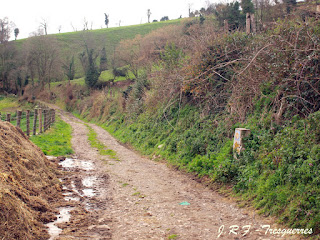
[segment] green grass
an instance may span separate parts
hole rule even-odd
[[[88,135],[88,139],[90,143],[91,146],[98,149],[100,155],[106,155],[112,158],[119,161],[118,157],[116,156],[116,152],[111,149],[109,149],[102,143],[97,139],[97,134],[89,125],[85,124],[87,127],[89,131]]]
[[[11,119],[10,123],[11,123],[16,126],[16,120],[17,110],[21,110],[22,112],[20,126],[20,127],[24,133],[27,129],[26,124],[26,110],[30,110],[30,133],[32,133],[34,112],[35,105],[30,103],[24,102],[19,102],[17,97],[8,97],[0,96],[0,108],[1,118],[2,120],[6,120],[6,114],[9,113],[11,114]],[[38,125],[38,120],[37,123]]]
[[[7,109],[11,108],[15,108],[19,107],[19,105],[16,99],[17,98],[11,97],[0,97],[0,111],[5,111]]]
[[[169,236],[168,235],[168,239],[177,239],[178,235],[174,234],[173,234]]]
[[[72,84],[75,84],[83,86],[85,85],[85,81],[84,77],[80,77],[82,78],[79,78],[72,80],[71,81]],[[57,86],[61,84],[61,85],[65,85],[68,84],[69,81],[67,80],[63,80],[65,81],[61,81],[53,82],[51,83],[51,87],[53,87]]]
[[[110,81],[114,79],[114,77],[112,73],[112,70],[107,70],[102,72],[99,78],[100,81]],[[115,77],[117,78],[113,81],[116,82],[121,81],[129,79],[133,79],[135,78],[134,73],[133,75],[131,71],[128,71],[128,76],[126,77]]]
[[[114,79],[114,77],[112,73],[112,70],[107,70],[102,72],[99,78],[99,81],[105,82],[110,81]],[[134,79],[135,77],[129,70],[128,75],[128,77],[117,77],[114,81],[114,82],[123,81],[129,79]],[[72,80],[71,81],[72,84],[75,84],[83,86],[85,85],[85,79],[86,78],[83,77],[79,78]],[[65,85],[68,83],[68,80],[63,80],[65,81],[52,82],[51,85],[53,87],[60,85],[60,84]]]
[[[72,130],[71,126],[63,121],[58,117],[57,118],[56,123],[46,132],[40,135],[31,136],[30,139],[33,143],[37,145],[46,155],[59,156],[69,155],[73,153],[72,147],[71,146]]]
[[[0,94],[0,113],[1,111],[3,116],[4,114],[4,112],[12,113],[16,111],[17,110],[22,110],[31,109],[35,106],[32,104],[24,102],[20,102],[18,101],[18,97],[10,96],[11,97],[1,96]]]
[[[83,42],[85,38],[89,38],[95,47],[98,52],[105,46],[110,67],[111,63],[111,59],[114,53],[114,50],[121,40],[129,39],[133,39],[137,35],[145,35],[149,33],[154,30],[170,25],[176,25],[181,23],[182,19],[175,19],[177,20],[172,20],[160,22],[142,24],[136,25],[117,27],[85,31],[68,32],[68,33],[53,34],[56,38],[60,46],[61,54],[61,58],[65,59],[69,56],[75,55],[76,78],[79,78],[83,76],[83,70],[79,59],[78,54],[84,50],[83,46]],[[25,39],[21,39],[14,42],[19,47],[17,48],[22,48]],[[91,35],[88,37],[85,35]]]

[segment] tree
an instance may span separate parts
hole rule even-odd
[[[68,79],[69,80],[69,84],[70,84],[70,80],[73,80],[75,75],[75,66],[74,57],[73,55],[71,59],[69,56],[68,56],[65,63],[63,65],[64,72]]]
[[[284,0],[284,2],[286,6],[286,10],[288,14],[291,12],[293,7],[296,6],[297,2],[296,0]]]
[[[249,13],[254,13],[254,6],[252,0],[241,0],[241,5],[242,11],[244,14]]]
[[[140,55],[141,45],[141,39],[142,39],[141,35],[137,35],[134,39],[129,39],[121,41],[117,48],[116,54],[114,54],[113,66],[113,70],[114,69],[121,66],[128,66],[128,68],[133,74],[137,79],[140,71],[138,71],[142,64],[141,63]]]
[[[224,20],[227,20],[229,25],[232,31],[233,30],[237,29],[240,27],[244,26],[245,20],[245,15],[241,13],[240,9],[240,5],[238,1],[235,2],[226,4],[220,4],[216,5],[214,12],[221,27],[224,23]]]
[[[15,28],[14,31],[15,39],[16,41],[19,33],[19,28]]]
[[[107,58],[106,51],[105,47],[103,47],[100,53],[100,72],[107,70]]]
[[[167,16],[165,16],[161,18],[160,21],[165,21],[169,20],[169,17]]]
[[[1,89],[5,90],[6,91],[11,91],[10,75],[12,75],[12,72],[17,68],[16,63],[16,52],[15,45],[11,42],[9,42],[11,30],[14,24],[7,19],[9,18],[2,18],[4,19],[0,19],[0,83],[2,84]]]
[[[108,29],[109,19],[109,13],[108,15],[105,13],[104,12],[105,16],[105,24],[107,27]]]
[[[54,37],[50,36],[40,35],[42,36],[37,36],[27,39],[25,49],[27,49],[27,65],[32,72],[33,70],[33,74],[37,74],[37,75],[41,89],[44,89],[45,84],[48,84],[49,88],[50,88],[51,79],[59,77],[61,67],[61,63],[59,57],[59,50],[57,41]]]
[[[2,19],[0,19],[0,44],[1,44],[5,42],[9,41],[10,38],[11,28],[13,25],[13,23],[9,21],[7,17],[6,17]]]
[[[99,70],[98,72],[98,67],[96,66],[94,54],[94,49],[86,49],[87,55],[87,66],[85,74],[85,81],[86,85],[92,88],[95,86],[99,78],[100,74]]]
[[[150,20],[151,12],[149,8],[147,11],[148,23],[150,23]]]
[[[40,26],[44,31],[45,35],[47,35],[48,24],[47,20],[43,19],[42,18],[42,22],[40,22]]]
[[[204,23],[205,19],[204,15],[200,13],[200,24],[202,25]]]
[[[84,19],[83,22],[84,20],[83,25],[83,30],[86,31],[84,30],[89,30],[88,25],[88,21],[85,17]]]
[[[97,58],[100,55],[95,52],[94,48],[96,45],[90,34],[85,34],[83,37],[83,43],[84,51],[78,55],[83,68],[85,75],[85,81],[86,85],[90,88],[94,88],[99,78],[100,74],[100,72],[96,62]]]

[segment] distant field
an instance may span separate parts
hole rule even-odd
[[[180,24],[183,19],[177,19],[173,20],[152,23],[148,23],[137,25],[126,26],[84,31],[80,31],[65,33],[56,34],[50,35],[56,37],[61,47],[61,56],[62,60],[66,59],[68,55],[69,56],[75,55],[76,78],[81,78],[84,74],[78,57],[79,53],[84,50],[84,39],[90,39],[90,41],[95,47],[98,52],[104,47],[106,48],[107,58],[110,66],[110,63],[114,53],[114,50],[121,40],[130,39],[134,38],[137,35],[145,35],[150,32],[157,29],[170,25]],[[109,73],[103,73],[101,77],[104,82],[110,79]],[[15,41],[18,47],[22,47],[25,40],[26,39],[23,39]]]
[[[76,73],[77,78],[83,76],[82,69],[78,58],[78,54],[83,51],[83,47],[84,39],[89,39],[96,47],[96,49],[100,51],[105,45],[109,66],[115,49],[121,40],[130,39],[134,38],[137,35],[145,35],[150,32],[157,29],[170,25],[177,24],[181,24],[181,18],[177,20],[173,20],[161,22],[149,23],[139,25],[125,26],[121,27],[107,28],[95,30],[73,32],[57,34],[55,35],[61,45],[61,47],[63,58],[65,58],[69,55],[75,55]]]

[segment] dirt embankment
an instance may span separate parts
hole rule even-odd
[[[49,161],[37,146],[30,142],[20,129],[16,128],[12,124],[0,121],[0,233],[1,239],[48,239],[49,235],[44,224],[54,220],[55,216],[54,211],[56,203],[62,198],[61,189],[61,185],[58,179],[55,164]]]

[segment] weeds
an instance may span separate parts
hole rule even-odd
[[[97,139],[97,134],[89,125],[85,124],[89,130],[88,137],[89,143],[90,141],[91,146],[98,149],[100,155],[106,155],[115,160],[120,161],[116,155],[116,152],[111,149],[107,149],[107,147]]]

